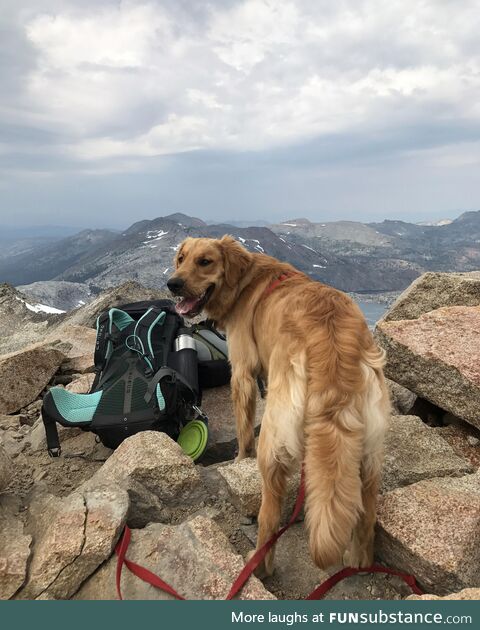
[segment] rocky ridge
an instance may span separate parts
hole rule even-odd
[[[38,301],[67,310],[97,294],[99,290],[114,287],[130,279],[159,289],[163,288],[172,269],[172,254],[185,237],[221,237],[228,232],[252,252],[264,252],[292,264],[315,279],[349,292],[374,293],[403,290],[424,272],[439,271],[469,272],[479,268],[480,211],[465,213],[453,221],[436,225],[421,225],[397,221],[387,221],[369,224],[347,221],[316,223],[303,219],[295,219],[272,225],[207,224],[200,219],[180,213],[137,222],[121,233],[107,230],[87,230],[25,249],[11,242],[8,256],[0,256],[0,277],[15,285]]]

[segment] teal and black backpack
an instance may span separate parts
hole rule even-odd
[[[208,418],[200,411],[201,389],[199,382],[199,342],[193,338],[203,334],[207,337],[202,345],[210,348],[210,357],[203,346],[200,367],[215,367],[213,379],[202,378],[205,386],[218,385],[228,381],[229,373],[225,339],[211,327],[198,325],[197,330],[186,328],[183,320],[176,312],[170,299],[124,305],[104,312],[98,317],[96,343],[94,359],[96,376],[89,394],[73,393],[59,387],[52,387],[43,399],[42,415],[46,433],[49,454],[54,457],[61,455],[56,423],[66,427],[77,427],[95,433],[106,447],[115,448],[127,437],[144,430],[160,430],[176,440],[185,425],[198,417],[206,424]],[[216,335],[216,343],[212,343],[212,335]]]

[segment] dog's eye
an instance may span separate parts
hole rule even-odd
[[[184,256],[182,255],[178,257],[177,262],[179,264],[181,264],[183,262],[184,258]]]
[[[212,261],[205,258],[201,259],[198,262],[199,265],[204,267],[209,265]]]

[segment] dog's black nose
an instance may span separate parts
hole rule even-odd
[[[184,280],[179,277],[172,276],[167,282],[167,286],[169,290],[173,293],[176,293],[183,288],[184,284],[185,284]]]

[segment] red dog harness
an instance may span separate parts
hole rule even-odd
[[[296,275],[301,275],[297,272],[292,272],[288,271],[288,272],[283,273],[269,284],[264,291],[262,297],[266,297],[268,295],[276,288],[285,280]]]

